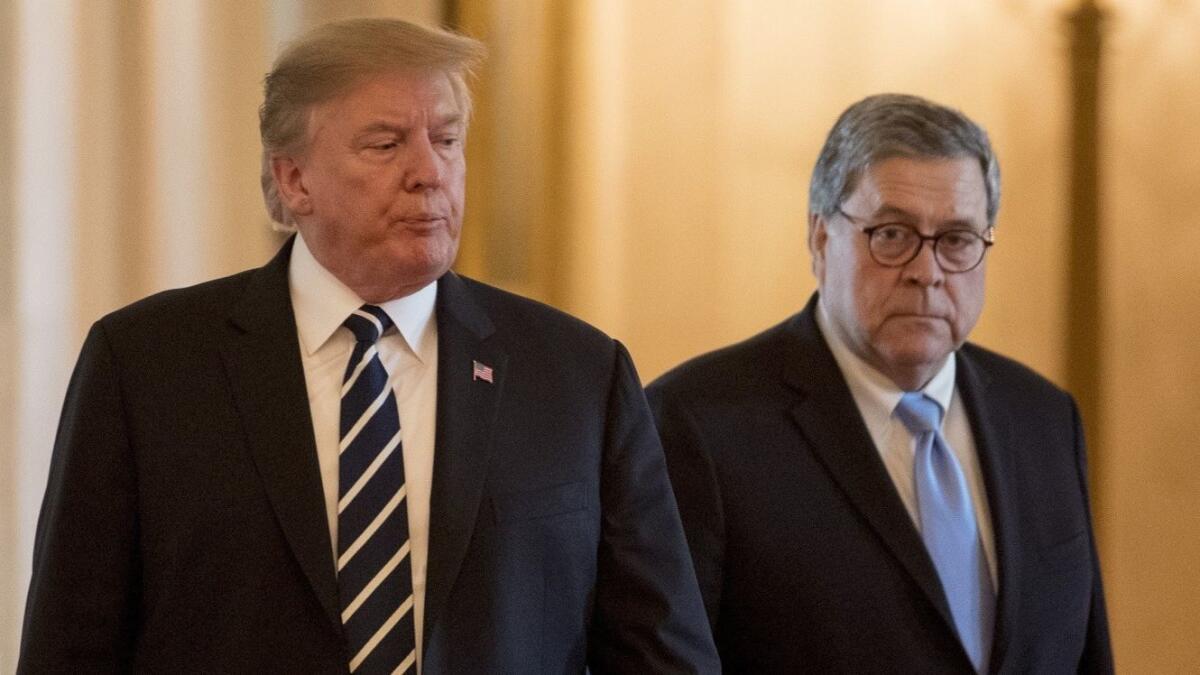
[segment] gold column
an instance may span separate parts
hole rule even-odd
[[[467,204],[462,244],[456,269],[466,274],[547,302],[561,304],[564,285],[563,251],[571,232],[563,225],[570,187],[564,146],[567,85],[565,74],[571,60],[565,46],[569,40],[569,4],[543,0],[449,0],[442,5],[443,20],[448,26],[485,42],[489,56],[472,87],[475,104],[468,143]]]
[[[1070,136],[1067,313],[1066,355],[1067,387],[1078,400],[1090,448],[1090,473],[1093,498],[1103,496],[1095,489],[1103,484],[1102,439],[1103,362],[1102,241],[1100,203],[1100,73],[1105,13],[1094,0],[1084,0],[1067,15],[1070,38]]]

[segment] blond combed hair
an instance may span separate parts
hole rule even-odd
[[[471,100],[467,79],[484,59],[484,46],[474,39],[444,30],[429,28],[397,19],[361,18],[334,22],[318,26],[287,45],[278,57],[264,80],[264,98],[259,114],[262,149],[262,189],[268,212],[279,230],[293,230],[294,223],[280,200],[271,167],[271,156],[282,153],[296,155],[305,151],[308,140],[308,116],[313,106],[336,98],[366,78],[400,70],[414,69],[446,73],[465,123],[470,118]]]

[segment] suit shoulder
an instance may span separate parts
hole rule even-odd
[[[1025,396],[1037,396],[1070,401],[1072,395],[1028,366],[1008,357],[968,341],[960,350],[960,356],[967,367],[975,368],[994,385],[1005,391],[1018,392]]]
[[[167,290],[153,294],[107,314],[98,321],[107,331],[121,333],[138,329],[155,330],[164,323],[179,324],[191,324],[202,322],[211,325],[213,321],[224,319],[233,305],[242,295],[247,285],[257,270],[248,270],[236,274],[186,287]]]
[[[457,276],[446,289],[452,294],[448,299],[450,313],[485,329],[506,356],[508,373],[523,372],[525,382],[538,383],[538,389],[527,393],[536,398],[555,392],[561,395],[565,392],[590,392],[587,396],[604,394],[608,389],[596,383],[634,382],[640,395],[641,386],[628,351],[616,340],[586,322],[545,304],[486,284]],[[479,323],[480,317],[486,317],[486,327]]]
[[[794,317],[739,342],[691,358],[665,373],[650,383],[647,389],[657,395],[672,396],[688,396],[693,393],[701,393],[707,398],[717,391],[734,391],[727,386],[731,382],[739,382],[739,391],[751,391],[756,381],[764,385],[776,383],[777,377],[768,377],[768,373],[778,373],[769,364],[781,361],[790,344],[796,339],[794,325],[798,317]]]
[[[576,317],[542,302],[510,292],[482,282],[459,275],[460,279],[470,291],[472,296],[497,327],[506,332],[537,334],[595,348],[611,349],[614,342],[612,338],[599,329]]]

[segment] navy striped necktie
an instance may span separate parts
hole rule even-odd
[[[393,323],[381,308],[364,304],[343,323],[357,339],[342,382],[340,423],[338,529],[338,589],[350,660],[349,668],[352,673],[402,673],[412,669],[416,659],[409,533],[400,421],[395,393],[377,350],[378,340]]]

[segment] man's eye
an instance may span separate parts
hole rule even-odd
[[[393,141],[387,142],[374,144],[370,147],[374,150],[385,151],[389,151],[397,147],[397,143]]]
[[[909,229],[902,225],[884,225],[875,230],[875,236],[881,240],[887,242],[901,241],[909,237],[910,233]]]
[[[455,137],[446,137],[434,140],[435,144],[442,147],[451,148],[457,146],[459,142],[459,138]]]
[[[940,245],[955,248],[964,248],[970,246],[974,241],[975,237],[971,232],[949,231],[942,234],[940,240]]]

